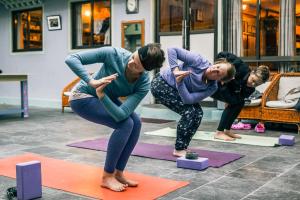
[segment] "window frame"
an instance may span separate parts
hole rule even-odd
[[[111,16],[112,10],[112,0],[110,0],[110,20],[109,24],[110,32],[110,44],[93,44],[93,35],[92,35],[94,28],[94,4],[96,0],[80,0],[78,1],[74,1],[70,2],[71,26],[70,31],[71,29],[71,50],[82,49],[89,49],[102,47],[107,46],[111,46],[112,44],[112,25],[111,27],[112,21],[112,14]],[[80,5],[85,4],[87,3],[91,3],[91,25],[91,33],[90,37],[92,38],[92,45],[90,46],[86,46],[84,45],[80,46],[76,45],[76,38],[77,34],[74,27],[76,27],[76,16],[75,9],[77,5]]]
[[[43,51],[43,40],[44,36],[43,27],[43,17],[44,19],[43,12],[43,7],[35,7],[33,8],[28,8],[24,9],[16,10],[11,11],[11,27],[12,33],[11,31],[12,39],[12,51],[13,53],[24,52],[30,52]],[[40,33],[42,37],[41,42],[41,48],[29,48],[19,49],[17,48],[17,44],[18,40],[16,32],[15,27],[14,21],[16,14],[21,14],[19,13],[25,12],[29,13],[31,11],[35,11],[37,10],[41,10],[42,15],[40,16],[42,17],[41,22],[41,33]],[[27,33],[29,36],[30,34],[30,28],[28,28]],[[28,23],[28,18],[27,21]]]
[[[156,0],[156,7],[157,11],[156,18],[156,22],[157,37],[162,36],[171,36],[182,35],[182,31],[177,31],[161,32],[160,29],[160,19],[161,21],[160,12],[161,12],[160,7],[161,0]],[[214,15],[214,24],[213,26],[214,28],[198,30],[191,30],[189,31],[190,35],[197,34],[214,33],[216,33],[216,29],[218,21],[217,17],[218,17],[217,9],[218,5],[218,1],[216,0],[211,0],[214,1],[214,12],[213,17]],[[190,13],[190,17],[193,16]],[[191,22],[191,18],[190,18],[190,22]],[[184,16],[183,17],[184,19]]]
[[[256,26],[256,44],[255,49],[256,47],[256,52],[255,56],[245,56],[241,57],[242,60],[247,63],[256,63],[256,67],[267,62],[271,62],[280,66],[282,63],[285,64],[297,62],[300,62],[300,55],[290,56],[261,56],[260,53],[260,26]],[[223,32],[225,36],[223,37],[227,39],[226,34],[227,34],[228,28],[224,22],[226,22],[227,18],[227,12],[226,8],[228,7],[229,0],[225,0],[223,3],[222,7],[223,13]],[[261,12],[261,2],[258,0],[256,2],[257,7],[256,12],[256,24],[260,24]],[[227,41],[226,42],[225,39],[223,41],[223,50],[226,51],[228,50],[228,46]],[[280,67],[275,70],[277,73],[285,71],[286,70],[281,67]]]

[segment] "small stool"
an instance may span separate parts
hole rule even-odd
[[[295,136],[287,135],[281,135],[279,138],[279,144],[285,146],[293,146],[295,143]]]
[[[16,170],[17,190],[17,196],[18,200],[27,200],[36,198],[40,198],[42,196],[41,169],[41,165],[40,161],[29,161],[31,162],[26,162],[17,164],[16,166]]]

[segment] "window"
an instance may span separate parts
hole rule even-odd
[[[169,1],[171,0],[161,0],[160,3],[160,32],[182,32],[183,9],[187,9],[183,5],[183,0]],[[190,17],[191,31],[203,30],[212,29],[214,28],[214,17],[215,1],[211,0],[189,0],[190,6],[189,11],[190,9]]]
[[[183,10],[183,0],[173,1],[165,0],[161,0],[160,3],[160,11],[164,11],[162,12],[160,12],[160,32],[179,32],[182,30]]]
[[[81,48],[90,48],[102,46],[111,44],[111,36],[110,32],[111,26],[110,27],[111,15],[111,4],[110,0],[94,0],[90,1],[78,2],[72,3],[71,7],[72,11],[72,49]]]
[[[255,49],[256,41],[256,14],[257,10],[256,5],[256,1],[252,2],[246,1],[248,0],[243,0],[242,9],[242,37],[243,43],[242,41],[243,49],[243,56],[255,56],[256,54],[256,47]]]
[[[277,0],[265,0],[261,2],[260,21],[260,55],[263,56],[278,56],[279,26],[279,1]]]
[[[299,55],[300,55],[300,0],[296,0],[296,27],[295,25],[296,31],[295,31],[296,33],[296,54]]]
[[[261,14],[257,15],[257,1],[242,0],[242,28],[243,36],[242,34],[243,41],[242,46],[243,44],[243,56],[257,56],[258,53],[260,57],[261,56],[278,56],[279,31],[279,10],[280,6],[278,0],[261,0],[260,7],[260,13]],[[257,52],[256,46],[257,32],[256,34],[257,27],[256,20],[259,15],[259,27],[258,25],[260,39],[259,44],[259,52]]]
[[[38,51],[42,50],[42,8],[37,8],[33,9],[20,11],[14,11],[12,12],[13,36],[13,52],[26,51]]]
[[[213,29],[214,27],[214,17],[215,1],[213,0],[192,0],[191,3],[191,30],[202,30]]]

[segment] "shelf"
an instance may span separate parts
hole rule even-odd
[[[41,34],[41,31],[39,30],[30,29],[30,33],[34,33]]]

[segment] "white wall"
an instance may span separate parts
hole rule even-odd
[[[0,68],[4,73],[23,74],[29,74],[29,105],[49,107],[61,107],[61,91],[66,84],[76,77],[65,64],[64,60],[67,55],[76,51],[70,49],[71,44],[70,18],[70,1],[66,0],[44,0],[43,11],[43,52],[12,53],[11,43],[12,45],[11,33],[11,11],[7,10],[0,4],[0,23],[1,27],[0,48]],[[122,20],[136,20],[145,19],[145,44],[153,41],[154,14],[152,14],[153,10],[153,1],[145,0],[140,0],[139,14],[126,15],[125,0],[112,0],[112,46],[121,46],[121,33],[120,29]],[[15,104],[19,104],[19,83],[11,83],[0,82],[0,103]],[[52,31],[47,31],[46,15],[61,15],[62,23],[62,30]],[[150,100],[149,95],[143,103],[148,103]],[[92,66],[89,71],[95,70],[98,66]]]
[[[196,52],[200,54],[204,57],[208,59],[212,64],[214,60],[214,33],[206,33],[204,34],[192,34],[190,38],[190,50]]]
[[[126,14],[126,1],[124,0],[112,0],[113,4],[112,17],[112,28],[113,36],[112,40],[114,46],[121,46],[121,22],[123,21],[138,20],[145,20],[145,44],[149,43],[154,41],[154,0],[140,0],[139,3],[139,13],[135,14]]]
[[[191,51],[196,52],[200,54],[206,58],[212,63],[214,60],[214,33],[206,33],[204,34],[191,34],[190,39],[190,49]],[[178,35],[174,36],[161,36],[160,38],[160,42],[163,49],[165,50],[169,47],[182,47],[182,37],[181,35]],[[164,64],[167,65],[167,63]]]

